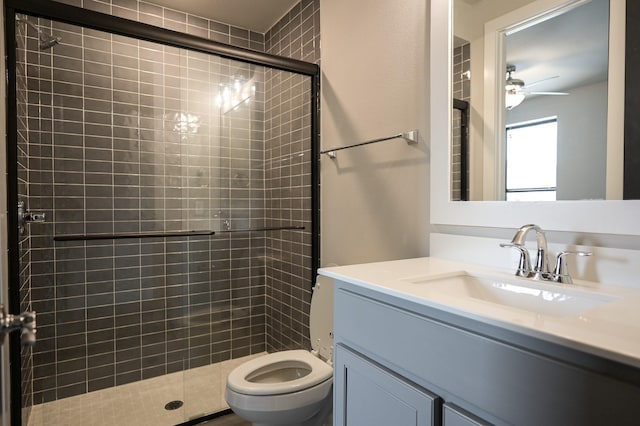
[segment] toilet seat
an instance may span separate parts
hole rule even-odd
[[[265,355],[251,360],[235,368],[228,376],[227,384],[230,389],[238,393],[249,395],[281,395],[307,389],[332,378],[333,374],[333,367],[306,350],[290,350]],[[299,369],[303,376],[285,381],[269,381],[268,375],[272,373],[277,376],[279,369]],[[267,381],[252,381],[255,376],[265,377]]]

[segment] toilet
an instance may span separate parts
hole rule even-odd
[[[332,364],[333,346],[333,279],[318,275],[313,292],[310,310],[310,337],[312,350],[290,350],[264,355],[250,360],[233,369],[227,379],[225,398],[229,406],[237,415],[258,426],[294,425],[305,426],[318,426],[330,424],[332,409],[333,368]]]

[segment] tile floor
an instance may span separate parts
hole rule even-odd
[[[197,424],[200,426],[251,426],[251,423],[241,418],[234,414],[229,414],[209,421]]]
[[[218,411],[229,408],[223,398],[227,375],[234,367],[247,360],[260,354],[259,354],[159,377],[34,406],[29,419],[28,426],[173,426]],[[235,416],[226,416],[204,423],[209,426],[221,425],[240,426],[247,424]],[[173,400],[184,400],[184,406],[174,410],[166,410],[164,405]]]

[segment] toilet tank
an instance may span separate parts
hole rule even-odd
[[[314,353],[320,356],[323,360],[332,362],[333,356],[333,317],[334,295],[334,283],[332,278],[318,275],[316,279],[316,283],[314,287],[311,301],[309,327],[311,344]]]

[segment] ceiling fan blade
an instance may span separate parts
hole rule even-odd
[[[559,75],[555,75],[555,76],[550,77],[532,82],[533,83],[527,84],[523,87],[525,88],[528,88],[542,83],[556,78],[559,78]]]
[[[524,91],[520,93],[523,93],[531,95],[549,95],[562,96],[569,95],[569,93],[563,92],[530,92]]]

